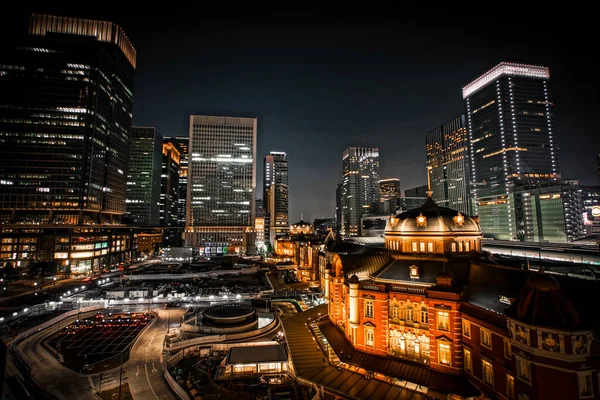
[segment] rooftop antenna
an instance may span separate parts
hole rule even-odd
[[[303,221],[303,214],[301,211],[301,221]]]

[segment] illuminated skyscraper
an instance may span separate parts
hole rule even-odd
[[[159,206],[161,190],[161,166],[162,156],[161,152],[162,140],[156,128],[151,127],[131,126],[129,157],[129,169],[127,175],[127,190],[126,209],[131,218],[134,225],[144,227],[155,227],[159,225]]]
[[[350,147],[343,152],[343,177],[341,191],[341,205],[342,209],[341,214],[342,219],[341,224],[342,233],[345,237],[358,236],[360,232],[361,217],[366,213],[376,213],[378,210],[378,204],[380,199],[379,192],[379,155],[378,148],[364,148]]]
[[[427,166],[430,175],[431,189],[433,193],[432,198],[438,205],[458,210],[467,215],[472,215],[470,196],[471,198],[470,187],[469,160],[465,116],[461,115],[426,133],[426,140]]]
[[[0,191],[0,220],[3,224],[2,243],[29,243],[3,246],[1,258],[22,266],[22,260],[56,260],[60,267],[69,266],[72,272],[82,272],[131,257],[132,238],[129,230],[116,228],[126,210],[126,183],[133,102],[133,83],[136,64],[136,52],[122,29],[111,22],[33,14],[31,18],[27,37],[3,37],[0,55]],[[88,226],[83,234],[72,226]],[[23,227],[35,224],[35,229]]]
[[[255,200],[256,168],[257,118],[250,118],[190,115],[190,129],[187,204],[187,220],[185,236],[185,245],[198,247],[201,254],[222,254],[252,252],[255,250],[253,233]]]
[[[397,178],[387,178],[379,181],[380,199],[380,210],[379,210],[381,214],[395,214],[398,208],[399,202],[400,197],[401,199],[400,180]]]
[[[189,155],[188,151],[189,141],[189,137],[164,137],[164,143],[172,143],[178,151],[180,155],[179,168],[178,196],[177,205],[177,212],[178,226],[183,227],[186,225],[186,212],[187,190],[187,183],[188,165]]]
[[[166,227],[178,227],[178,206],[180,166],[180,154],[174,143],[162,143],[162,150],[161,179],[161,185],[159,219],[159,225]]]
[[[526,213],[523,209],[523,203],[515,200],[512,187],[524,184],[530,186],[537,182],[558,181],[560,173],[556,135],[554,131],[554,105],[550,99],[548,80],[550,76],[548,67],[508,63],[501,63],[463,88],[467,117],[472,189],[474,197],[474,212],[479,214],[483,233],[487,237],[510,240],[525,240]]]
[[[288,195],[289,167],[286,153],[272,151],[264,158],[264,200],[265,222],[265,241],[273,242],[277,236],[282,236],[287,234],[289,230],[289,202]]]

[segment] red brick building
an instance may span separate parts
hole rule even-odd
[[[331,265],[325,270],[326,294],[329,300],[329,318],[344,334],[356,350],[415,363],[452,375],[465,377],[482,392],[480,398],[507,399],[599,399],[598,365],[591,352],[593,333],[598,323],[582,293],[599,289],[597,282],[533,272],[504,266],[481,251],[481,232],[478,219],[447,208],[439,207],[429,198],[423,206],[390,218],[385,230],[385,248],[360,246],[349,242],[331,241],[326,245],[333,254]]]

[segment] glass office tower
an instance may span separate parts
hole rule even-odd
[[[289,166],[286,153],[271,151],[264,159],[264,189],[265,233],[265,241],[274,242],[277,236],[284,236],[288,234],[289,230],[289,196],[288,192],[289,188]]]
[[[550,101],[549,84],[549,69],[541,66],[508,63],[504,62],[484,74],[462,89],[466,107],[471,169],[471,179],[475,213],[479,214],[484,237],[509,240],[525,240],[525,214],[522,205],[510,200],[514,185],[544,183],[548,181],[558,181],[560,174],[556,136],[554,130],[554,104]]]
[[[178,206],[180,166],[180,154],[176,147],[173,143],[162,143],[162,150],[161,179],[161,185],[159,219],[159,225],[165,227],[178,227]]]
[[[189,146],[189,137],[185,136],[186,137],[164,137],[164,143],[172,143],[178,151],[180,155],[179,168],[178,195],[177,216],[178,222],[178,226],[183,227],[186,225],[186,213],[187,191],[188,162],[189,158],[188,148]]]
[[[427,133],[426,138],[427,165],[430,176],[431,188],[433,194],[432,199],[439,205],[460,211],[465,214],[472,215],[470,187],[469,160],[465,116],[461,115],[447,122]]]
[[[129,155],[129,170],[127,176],[127,190],[126,209],[134,225],[142,227],[159,227],[159,206],[161,190],[161,168],[162,156],[161,152],[162,140],[156,128],[152,127],[132,126],[131,129]]]
[[[255,251],[253,234],[256,178],[256,160],[257,118],[190,115],[190,129],[187,204],[187,222],[185,236],[185,245],[198,247],[200,254],[210,254],[251,253]]]
[[[19,266],[38,260],[55,261],[62,268],[68,266],[71,272],[85,272],[132,257],[133,238],[130,230],[119,231],[118,226],[126,210],[126,179],[128,167],[128,150],[133,104],[133,83],[136,64],[136,52],[122,29],[111,22],[33,14],[25,37],[16,32],[14,36],[2,38],[0,61],[0,218],[4,245],[0,257]]]
[[[361,217],[367,213],[377,213],[380,198],[379,191],[379,155],[378,148],[366,148],[350,147],[343,152],[343,177],[341,191],[341,215],[342,219],[341,223],[342,235],[346,237],[358,236],[360,232]]]
[[[387,178],[379,181],[380,199],[380,208],[379,212],[382,214],[396,214],[399,204],[399,200],[401,196],[400,182],[399,178]]]

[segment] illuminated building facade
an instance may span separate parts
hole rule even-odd
[[[559,182],[548,182],[544,185],[540,183],[533,185],[514,187],[509,197],[515,208],[523,212],[523,221],[524,241],[534,242],[566,243],[585,236],[582,217],[583,211],[581,191],[578,181],[570,181],[564,180]]]
[[[379,152],[378,148],[368,148],[350,147],[343,152],[343,176],[340,195],[341,205],[341,225],[342,235],[346,237],[358,236],[360,231],[360,220],[364,213],[377,213],[380,198],[379,191]]]
[[[178,207],[180,164],[180,154],[176,147],[173,143],[163,143],[162,148],[161,181],[160,206],[159,215],[159,222],[160,226],[171,227],[178,227]]]
[[[549,84],[549,69],[545,67],[504,62],[484,74],[463,88],[468,126],[471,179],[474,198],[474,210],[481,218],[482,229],[486,237],[507,240],[526,240],[524,213],[510,199],[513,186],[523,181],[534,183],[560,179],[558,148],[554,126],[554,104],[550,101]]]
[[[274,241],[277,236],[283,236],[287,235],[289,224],[289,197],[288,193],[289,173],[289,166],[286,153],[272,151],[264,159],[264,197],[265,223],[265,240],[270,242]]]
[[[420,206],[425,202],[427,198],[425,197],[403,197],[399,199],[399,206],[397,210],[397,212],[402,211],[407,211],[416,208]]]
[[[154,230],[149,230],[142,232],[138,232],[137,238],[138,250],[138,254],[144,254],[148,256],[152,255],[157,248],[157,245],[160,246],[163,240],[163,234],[162,229],[158,229]]]
[[[592,220],[595,217],[599,217],[600,215],[594,215],[593,210],[594,207],[600,207],[600,186],[581,186],[582,193],[583,213],[585,213],[588,220]]]
[[[88,268],[99,266],[102,250],[114,247],[111,238],[123,235],[128,246],[134,242],[130,230],[116,232],[126,209],[126,177],[128,166],[128,149],[133,103],[133,84],[136,62],[136,52],[120,27],[110,22],[32,14],[27,37],[4,38],[0,55],[0,188],[0,220],[3,224],[2,242],[13,241],[15,232],[19,243],[16,252],[2,252],[0,257],[22,267],[30,260],[55,260],[61,267]],[[84,253],[69,247],[81,239],[99,246]],[[99,229],[97,238],[87,230]],[[102,226],[115,225],[114,230]]]
[[[185,235],[185,245],[198,248],[200,254],[209,254],[254,253],[254,243],[256,164],[257,118],[190,115],[190,131],[187,200],[187,221]]]
[[[383,237],[384,231],[387,224],[389,217],[389,213],[388,215],[374,216],[363,216],[361,219],[361,227],[359,236],[364,237]],[[395,210],[390,214],[395,214]]]
[[[188,161],[189,159],[188,149],[189,143],[189,137],[165,137],[163,143],[172,143],[179,153],[179,176],[178,189],[177,212],[178,226],[183,228],[186,224],[186,212],[187,190]]]
[[[423,394],[442,392],[448,396],[435,398],[501,398],[506,399],[597,398],[598,368],[592,348],[592,337],[599,328],[595,304],[590,304],[589,295],[599,289],[596,281],[540,273],[498,265],[481,251],[482,235],[478,219],[448,208],[439,207],[430,198],[421,207],[389,218],[382,248],[371,248],[357,244],[362,238],[345,241],[326,240],[325,245],[332,258],[324,273],[325,291],[328,301],[328,318],[351,347],[351,359],[337,353],[341,362],[354,370],[361,368],[372,370],[393,363],[392,374],[381,378],[395,378],[420,387]],[[369,366],[363,365],[361,360],[369,360]]]
[[[395,214],[398,208],[398,203],[401,196],[400,184],[400,180],[397,178],[387,178],[379,181],[380,199],[380,208],[379,212],[382,214]]]
[[[129,164],[129,169],[127,175],[127,189],[126,210],[131,217],[134,225],[143,227],[154,226],[159,226],[159,218],[161,187],[161,162],[162,158],[161,151],[162,140],[156,128],[152,127],[132,126],[130,133]]]
[[[470,180],[466,122],[465,116],[461,115],[439,126],[426,134],[426,144],[427,164],[434,201],[443,206],[455,209],[467,214],[472,214],[470,197],[471,199],[469,180]]]

